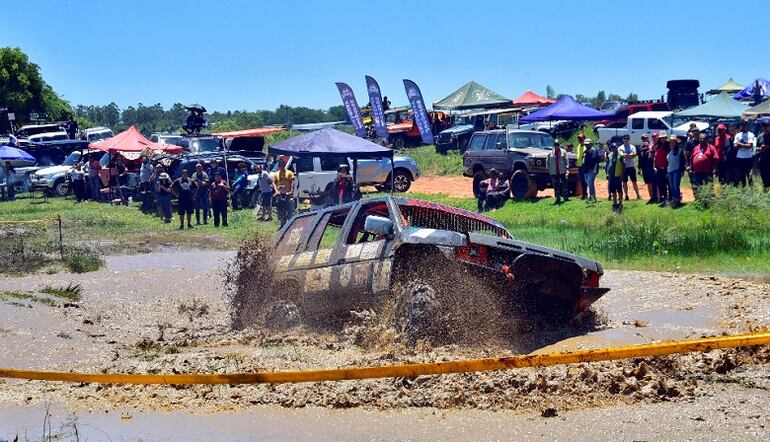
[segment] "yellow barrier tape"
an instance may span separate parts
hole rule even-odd
[[[455,361],[369,367],[300,371],[221,374],[102,374],[53,372],[26,370],[0,369],[0,377],[7,378],[85,383],[190,385],[195,384],[268,384],[350,380],[395,377],[414,377],[424,375],[433,375],[504,370],[517,368],[550,366],[555,365],[668,355],[678,353],[705,352],[717,349],[770,344],[770,333],[755,334],[708,338],[611,348],[567,352]]]
[[[0,220],[0,225],[5,224],[32,224],[45,223],[57,221],[61,220],[60,215],[56,215],[55,217],[35,220]]]

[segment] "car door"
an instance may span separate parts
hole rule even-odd
[[[645,130],[645,118],[630,118],[628,124],[629,130],[629,134],[631,142],[636,144],[641,141],[641,136]]]
[[[484,153],[483,149],[486,139],[486,134],[480,133],[474,133],[472,136],[467,149],[464,155],[464,166],[467,173],[471,175],[473,167],[477,164],[484,164]]]
[[[296,157],[292,159],[291,167],[293,166],[296,177],[296,188],[297,196],[306,196],[306,192],[311,191],[316,187],[315,181],[316,163],[315,158],[311,157]],[[320,165],[318,167],[320,170]]]
[[[485,150],[487,149],[491,150],[492,160],[490,165],[499,171],[509,171],[512,169],[511,162],[508,152],[505,132],[499,132],[490,134],[485,145]]]

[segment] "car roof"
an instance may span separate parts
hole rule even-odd
[[[551,136],[544,132],[535,130],[523,129],[493,129],[495,130],[482,131],[478,131],[474,134],[504,133],[516,133],[535,134],[539,134],[545,136]]]
[[[670,111],[641,111],[630,115],[629,114],[629,118],[660,118],[667,117],[673,113]]]
[[[54,131],[50,132],[46,132],[30,135],[29,138],[37,137],[52,136],[66,135],[68,134],[64,131]]]
[[[410,112],[413,110],[409,107],[400,107],[398,108],[393,108],[383,112],[385,113],[383,114],[390,114],[407,111]]]
[[[95,127],[93,128],[86,129],[83,131],[87,134],[106,131],[111,131],[111,129],[106,127]]]

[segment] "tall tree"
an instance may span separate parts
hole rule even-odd
[[[550,99],[552,99],[556,98],[556,93],[553,87],[549,85],[547,85],[546,88],[546,97]]]
[[[0,52],[0,106],[10,106],[16,115],[17,121],[24,123],[28,120],[31,113],[45,114],[48,118],[56,120],[64,119],[72,110],[69,104],[55,93],[51,86],[46,83],[41,76],[39,66],[31,62],[26,54],[19,48],[1,47]]]

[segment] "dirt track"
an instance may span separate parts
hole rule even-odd
[[[473,198],[472,182],[472,178],[460,176],[424,176],[412,183],[411,192],[430,194],[444,194],[448,196],[462,198]],[[606,199],[608,189],[606,180],[596,179],[596,190],[598,198],[602,199]],[[682,187],[683,201],[688,202],[693,200],[692,188]],[[553,197],[553,190],[547,189],[537,194],[542,197]],[[640,192],[643,199],[649,199],[645,186],[640,182]],[[629,191],[633,193],[633,188],[629,186]]]
[[[517,342],[492,343],[484,347],[431,346],[428,342],[411,349],[396,344],[367,349],[356,345],[371,315],[362,311],[342,334],[297,330],[282,334],[254,330],[230,332],[227,307],[222,295],[220,268],[233,254],[226,252],[167,251],[145,255],[107,257],[107,268],[87,275],[42,275],[0,279],[0,290],[38,290],[46,284],[59,285],[76,280],[84,285],[84,298],[76,307],[50,306],[36,302],[2,303],[0,310],[0,349],[5,367],[114,372],[221,372],[304,369],[403,363],[618,345],[746,331],[748,327],[770,326],[770,289],[768,285],[718,277],[637,272],[608,272],[604,282],[613,290],[595,306],[604,320],[595,328],[522,328]],[[380,434],[419,438],[420,425],[411,428],[390,412],[394,409],[409,410],[417,419],[430,421],[436,412],[459,430],[445,433],[449,439],[475,427],[471,415],[494,427],[518,422],[520,433],[499,433],[522,437],[532,431],[544,438],[540,417],[555,413],[572,422],[591,422],[592,416],[649,423],[672,417],[670,403],[681,404],[696,417],[747,416],[734,421],[741,429],[721,420],[723,435],[767,435],[770,427],[767,414],[755,419],[752,410],[770,407],[768,375],[770,351],[733,350],[653,359],[450,376],[270,386],[172,387],[113,386],[0,381],[0,429],[23,430],[19,423],[38,422],[43,404],[52,401],[59,410],[104,411],[116,418],[123,413],[152,420],[157,411],[173,412],[179,428],[188,428],[186,413],[216,413],[211,423],[231,419],[234,413],[283,416],[274,418],[291,426],[294,417],[268,407],[354,409],[342,415],[318,411],[321,428],[332,428],[331,423],[349,418],[351,435],[356,435],[356,410],[380,413]],[[697,431],[696,421],[685,419],[670,423],[682,431]],[[633,426],[636,439],[667,436]],[[496,413],[480,415],[477,410],[512,410],[517,414]],[[13,437],[0,431],[0,439]],[[743,398],[752,397],[749,407]],[[565,437],[571,434],[564,424]]]

